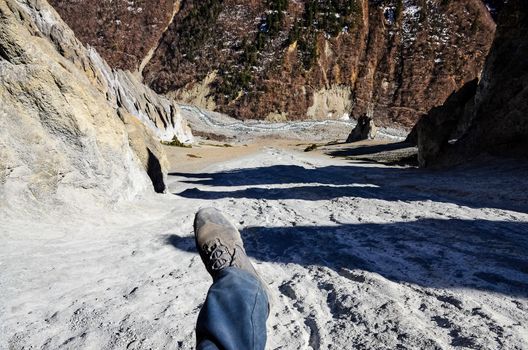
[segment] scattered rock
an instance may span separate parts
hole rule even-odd
[[[192,148],[192,146],[191,145],[182,143],[177,137],[175,137],[170,141],[163,141],[161,142],[163,145],[176,147],[187,148]]]
[[[314,144],[310,145],[304,149],[304,152],[310,152],[318,148],[318,145],[317,144]]]
[[[192,154],[187,154],[187,157],[192,158],[204,158],[198,155]]]
[[[365,115],[363,115],[358,118],[357,123],[355,127],[347,138],[346,143],[356,142],[361,140],[374,139],[377,133],[377,128],[374,123],[373,119]]]

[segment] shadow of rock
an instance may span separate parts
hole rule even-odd
[[[528,297],[528,260],[525,253],[528,249],[527,233],[528,223],[479,220],[440,220],[426,219],[417,221],[382,224],[346,224],[335,226],[247,227],[241,231],[248,255],[260,261],[307,266],[323,266],[333,269],[344,277],[359,281],[365,281],[365,277],[350,270],[362,270],[376,273],[392,281],[410,283],[431,288],[465,288],[488,291],[514,296]],[[195,252],[193,238],[171,235],[166,242],[180,250]]]
[[[340,156],[344,157],[349,156],[362,156],[375,154],[383,152],[393,151],[398,150],[415,147],[411,143],[403,142],[395,142],[397,143],[382,144],[378,145],[364,146],[356,146],[350,145],[350,147],[337,149],[338,150],[332,150],[326,153],[332,156]]]
[[[328,155],[336,157],[346,157],[347,159],[358,160],[368,162],[373,162],[390,165],[411,166],[418,166],[417,154],[418,150],[417,147],[410,143],[406,142],[398,142],[394,143],[375,145],[364,145],[358,146],[350,145],[347,147],[340,147],[336,149],[329,148],[324,152]]]
[[[166,187],[164,180],[164,176],[160,162],[156,156],[152,153],[150,149],[147,148],[148,154],[147,173],[152,182],[155,192],[160,193],[165,193]]]
[[[278,165],[266,167],[238,169],[229,171],[212,173],[173,173],[169,175],[184,177],[177,181],[197,186],[175,194],[183,197],[210,200],[225,198],[242,198],[279,200],[290,199],[313,200],[326,200],[342,197],[374,198],[390,201],[419,201],[430,200],[436,202],[449,203],[476,208],[497,208],[524,212],[528,212],[528,203],[527,199],[528,185],[524,180],[528,174],[528,164],[520,164],[508,162],[496,162],[492,167],[487,163],[455,168],[448,171],[430,171],[418,169],[371,166],[331,166],[316,168],[308,168],[292,165]],[[249,188],[225,189],[221,191],[210,190],[209,186],[229,187],[234,186],[254,186]],[[264,188],[257,186],[268,185]]]

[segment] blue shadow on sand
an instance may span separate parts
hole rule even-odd
[[[291,263],[306,266],[325,266],[348,278],[354,276],[344,270],[359,269],[376,273],[394,282],[407,282],[430,288],[464,288],[496,292],[504,295],[528,297],[528,259],[526,255],[528,248],[528,223],[520,222],[452,219],[448,220],[424,219],[415,221],[385,224],[346,224],[333,226],[248,227],[241,231],[248,255],[260,261],[286,264]],[[196,253],[193,238],[168,235],[167,243],[181,250]]]
[[[173,194],[186,198],[213,200],[228,198],[238,198],[280,200],[292,199],[305,200],[327,200],[343,197],[354,197],[395,201],[423,201],[430,200],[434,202],[448,203],[475,208],[494,208],[528,213],[528,164],[517,165],[512,163],[492,167],[488,165],[456,168],[442,171],[429,171],[412,168],[373,166],[330,166],[315,168],[308,168],[292,165],[277,165],[266,167],[237,169],[229,171],[210,173],[172,173],[168,175],[180,177],[179,182],[205,187],[205,189],[191,188]],[[249,188],[216,191],[209,188],[214,187],[232,187],[235,186],[254,186]],[[284,187],[272,187],[280,184]]]

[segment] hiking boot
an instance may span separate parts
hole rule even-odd
[[[264,285],[258,274],[254,268],[246,254],[240,234],[234,225],[218,210],[214,208],[206,208],[198,211],[195,217],[194,223],[195,239],[197,249],[206,268],[210,275],[215,279],[219,271],[228,267],[236,267],[245,270],[253,275]]]

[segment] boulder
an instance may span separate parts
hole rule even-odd
[[[425,115],[420,119],[411,132],[407,139],[408,142],[415,143],[418,147],[418,161],[421,167],[425,167],[437,158],[438,154],[446,148],[449,142],[459,137],[468,126],[469,122],[465,116],[470,113],[477,87],[477,80],[476,79],[467,83],[459,90],[451,94],[442,106],[434,107]]]
[[[118,112],[126,127],[128,134],[128,138],[130,145],[138,157],[143,168],[147,173],[152,182],[154,189],[157,193],[164,193],[166,190],[166,180],[168,171],[169,163],[161,144],[149,129],[138,119],[122,108],[119,108]]]
[[[348,143],[369,139],[374,139],[377,133],[377,128],[374,123],[373,119],[365,115],[363,115],[358,118],[356,125],[348,137],[346,141]]]

